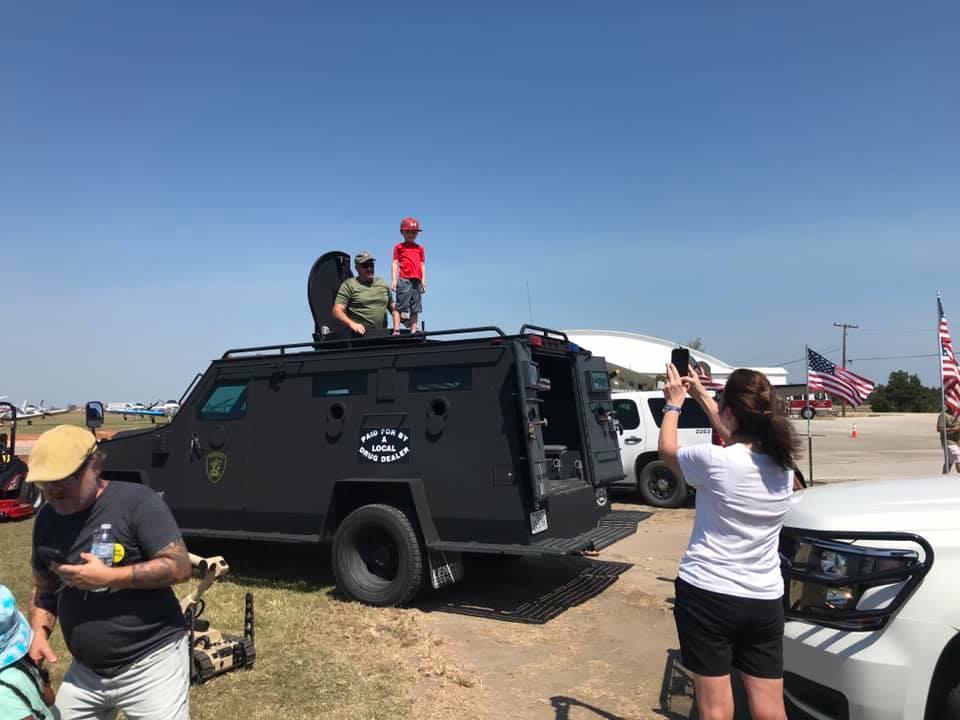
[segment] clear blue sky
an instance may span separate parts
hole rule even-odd
[[[304,291],[309,264],[323,251],[370,249],[386,262],[405,214],[420,218],[429,263],[424,319],[430,329],[492,323],[513,330],[528,319],[527,283],[534,321],[550,326],[621,329],[682,341],[701,336],[709,352],[735,364],[777,364],[800,358],[805,342],[839,361],[837,321],[860,324],[850,335],[850,358],[933,353],[936,290],[941,289],[955,335],[960,335],[960,9],[956,2],[734,3],[584,3],[485,5],[462,15],[449,3],[423,4],[231,3],[7,3],[0,29],[0,257],[5,287],[0,392],[20,401],[148,400],[178,396],[192,376],[227,347],[307,340],[312,328]],[[854,361],[853,369],[883,382],[892,369],[916,371],[927,384],[938,383],[936,358]]]

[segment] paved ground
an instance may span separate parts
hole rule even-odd
[[[884,414],[817,419],[810,423],[812,436],[814,481],[863,480],[939,474],[942,466],[942,450],[936,430],[937,414]],[[808,470],[807,449],[807,422],[795,420],[795,426],[803,442],[804,454],[800,464],[805,474]],[[855,426],[857,438],[850,437]]]

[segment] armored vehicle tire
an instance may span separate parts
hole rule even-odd
[[[375,504],[360,507],[349,514],[339,526],[334,536],[332,552],[332,567],[339,589],[349,598],[374,606],[394,606],[406,603],[419,593],[424,583],[425,575],[425,553],[417,532],[404,511],[389,505]]]
[[[646,464],[639,474],[638,491],[643,502],[654,507],[665,508],[676,508],[681,506],[687,498],[689,492],[686,483],[672,472],[663,461],[657,460]]]

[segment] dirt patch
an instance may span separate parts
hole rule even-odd
[[[673,578],[689,537],[693,510],[658,511],[641,523],[638,533],[603,551],[598,558],[557,558],[521,559],[469,568],[465,582],[436,594],[430,604],[420,605],[428,626],[444,641],[454,661],[468,670],[484,690],[474,697],[488,717],[546,720],[615,719],[686,717],[685,707],[674,713],[664,713],[660,699],[678,648],[672,614]],[[437,707],[431,718],[452,718]]]

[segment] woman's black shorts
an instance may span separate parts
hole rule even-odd
[[[783,650],[784,616],[782,599],[764,600],[739,597],[703,590],[677,578],[675,582],[676,598],[674,613],[680,644],[683,665],[692,672],[706,676],[721,676],[730,674],[732,667],[750,675],[762,678],[781,678],[783,674]]]

